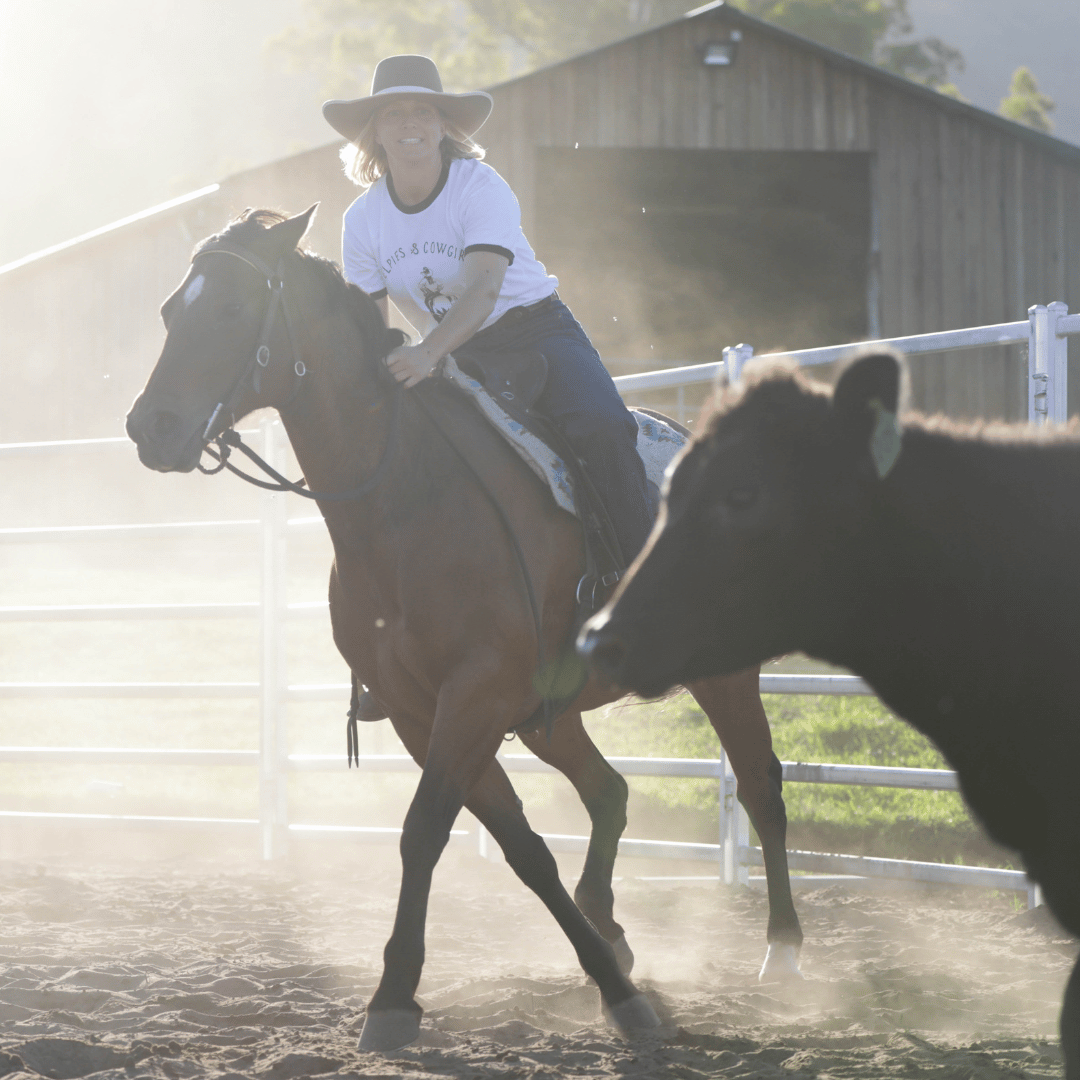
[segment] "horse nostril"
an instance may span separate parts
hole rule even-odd
[[[626,647],[618,636],[608,630],[590,630],[579,643],[578,650],[589,664],[608,675],[614,675],[621,666],[627,653]]]
[[[152,437],[159,439],[167,438],[174,434],[181,424],[181,419],[177,414],[166,411],[158,411],[154,415],[149,426]]]

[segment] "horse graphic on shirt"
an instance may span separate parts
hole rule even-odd
[[[456,299],[442,291],[442,287],[433,277],[429,268],[425,266],[422,270],[423,279],[420,283],[420,288],[424,298],[426,306],[436,322],[440,322]]]

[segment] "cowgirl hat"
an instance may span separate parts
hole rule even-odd
[[[382,59],[375,69],[370,97],[350,100],[329,100],[321,107],[325,119],[341,134],[351,141],[355,140],[377,110],[388,102],[404,96],[428,97],[465,135],[471,136],[482,126],[491,112],[493,101],[490,95],[482,91],[454,94],[444,92],[437,67],[431,59],[418,55],[399,55]]]

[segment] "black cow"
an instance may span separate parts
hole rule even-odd
[[[936,743],[957,773],[966,800],[994,840],[1017,851],[1063,927],[1080,934],[1080,744],[1080,438],[1067,431],[1001,425],[963,429],[944,420],[906,417],[902,433],[896,417],[903,365],[894,354],[860,356],[846,367],[833,394],[787,367],[761,370],[725,394],[704,433],[685,451],[668,483],[664,508],[650,544],[608,607],[585,630],[580,645],[591,661],[619,683],[646,696],[709,675],[734,672],[786,652],[801,651],[861,674],[886,704]],[[1066,988],[1060,1027],[1068,1078],[1080,1080],[1080,963]]]

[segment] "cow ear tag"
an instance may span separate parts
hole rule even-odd
[[[878,477],[882,480],[891,472],[901,451],[901,431],[896,413],[886,409],[879,398],[873,398],[868,403],[869,408],[873,410],[876,416],[876,421],[870,440],[870,451]]]

